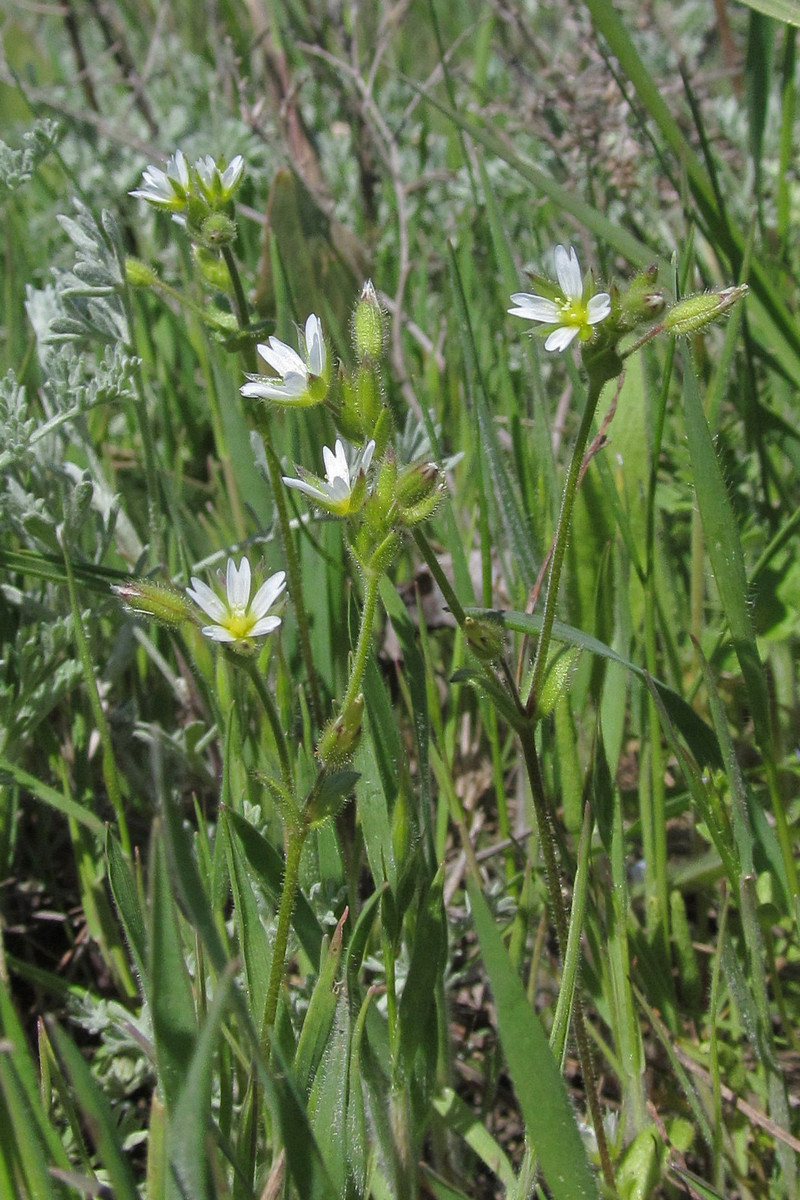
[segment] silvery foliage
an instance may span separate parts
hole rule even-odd
[[[32,129],[23,134],[23,148],[15,149],[0,140],[0,201],[5,199],[30,179],[41,161],[47,156],[57,143],[60,131],[57,122],[47,119],[36,121]]]
[[[101,562],[113,536],[116,544],[126,539],[131,556],[135,558],[139,540],[119,509],[89,433],[87,417],[94,407],[137,401],[136,376],[138,362],[129,352],[129,324],[123,300],[122,248],[115,222],[104,214],[102,229],[83,206],[77,206],[77,216],[61,222],[77,251],[73,269],[54,272],[53,281],[40,291],[29,289],[25,308],[37,339],[41,384],[34,395],[10,372],[0,379],[0,543],[7,548],[7,567],[25,572],[16,578],[4,571],[0,586],[0,753],[12,755],[80,679],[80,665],[75,656],[71,615],[65,615],[63,584],[48,581],[49,562],[54,562],[52,579],[61,578],[57,564],[67,544],[72,560]]]
[[[429,410],[427,422],[423,422],[412,411],[408,412],[403,430],[396,438],[395,451],[398,461],[402,464],[408,464],[436,460],[436,456],[431,439],[431,432],[439,448],[440,444],[441,423],[435,421],[433,410]],[[445,471],[450,471],[464,456],[463,451],[454,455],[443,458],[439,465]]]
[[[21,543],[38,549],[60,550],[55,531],[68,508],[70,495],[81,479],[69,450],[77,448],[87,464],[94,491],[93,508],[101,514],[100,538],[91,555],[97,560],[104,554],[115,523],[115,508],[109,486],[88,434],[85,416],[96,406],[135,401],[137,360],[129,352],[130,326],[124,299],[124,253],[116,221],[104,212],[102,229],[86,207],[76,202],[76,216],[59,218],[76,251],[73,269],[54,271],[52,282],[40,290],[29,288],[25,307],[36,337],[42,381],[37,397],[31,398],[11,372],[0,383],[0,530],[10,527]]]

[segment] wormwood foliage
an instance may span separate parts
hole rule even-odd
[[[798,754],[798,274],[796,29],[779,5],[680,5],[462,6],[412,0],[400,5],[238,5],[20,9],[4,23],[0,102],[8,116],[0,162],[4,242],[0,454],[0,1195],[16,1198],[103,1195],[141,1200],[473,1198],[794,1200],[798,1189]]]

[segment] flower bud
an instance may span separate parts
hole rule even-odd
[[[136,257],[127,257],[125,261],[125,273],[128,284],[133,287],[147,287],[157,283],[157,276],[155,271],[146,263]]]
[[[743,284],[716,292],[696,294],[681,301],[671,308],[664,318],[663,325],[665,331],[675,335],[688,335],[696,332],[723,316],[748,290],[748,286]]]
[[[194,619],[195,613],[194,607],[183,592],[169,585],[142,579],[134,580],[125,583],[112,585],[112,590],[121,600],[126,607],[135,613],[153,618],[165,626],[176,628],[185,622]]]
[[[401,537],[396,532],[390,532],[372,553],[365,566],[366,571],[373,576],[380,576],[386,572],[402,546]]]
[[[658,269],[653,265],[645,271],[634,277],[626,291],[619,298],[620,317],[627,328],[633,328],[638,325],[652,321],[661,314],[665,306],[664,292],[656,284]]]
[[[469,647],[481,661],[490,664],[498,661],[503,656],[504,642],[504,634],[503,627],[499,622],[484,618],[475,618],[467,616],[464,623],[464,631]]]
[[[211,251],[203,246],[198,245],[194,247],[193,257],[205,283],[217,291],[224,293],[229,292],[231,287],[229,274],[224,262],[218,254]]]
[[[388,452],[381,464],[373,495],[374,502],[371,507],[373,511],[369,514],[371,519],[387,520],[394,507],[397,491],[397,485],[398,477],[396,460],[393,453]]]
[[[352,330],[355,353],[360,363],[366,359],[377,360],[381,353],[384,334],[384,326],[383,313],[372,282],[368,280],[363,287],[362,292],[353,314],[352,323]]]
[[[396,494],[398,506],[403,510],[409,509],[431,496],[437,491],[440,481],[440,473],[436,462],[420,462],[402,468],[399,472],[397,477]]]
[[[326,767],[335,768],[346,764],[354,753],[360,739],[364,706],[364,697],[360,693],[344,711],[330,721],[323,732],[316,750],[317,756]]]
[[[582,650],[578,647],[570,647],[558,651],[548,666],[545,678],[536,705],[536,714],[539,719],[546,717],[552,712],[558,700],[571,680]]]
[[[202,245],[209,249],[218,249],[231,244],[236,237],[237,229],[236,222],[222,212],[213,212],[204,219],[200,224],[198,239]]]

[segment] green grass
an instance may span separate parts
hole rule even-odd
[[[15,1197],[447,1198],[792,1199],[797,1193],[799,980],[798,432],[796,29],[746,6],[597,4],[563,6],[295,4],[117,5],[102,10],[15,11],[2,30],[0,198],[4,213],[0,421],[0,1194]],[[257,581],[286,570],[281,626],[243,655],[209,640],[185,590],[193,575],[219,589],[218,573],[246,553]],[[560,355],[508,311],[511,292],[546,289],[556,245],[574,246],[595,290],[611,290],[611,315]],[[214,242],[197,199],[181,227],[128,192],[180,147],[187,159],[244,157],[246,171]],[[320,316],[332,369],[324,402],[292,409],[239,393],[271,335],[293,346],[310,313]],[[348,515],[330,516],[280,478],[323,471],[322,445],[377,443],[368,476]],[[381,298],[382,349],[366,358],[352,339],[352,314],[368,277]],[[725,288],[749,285],[726,310]]]

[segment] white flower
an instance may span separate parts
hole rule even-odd
[[[326,473],[324,480],[298,467],[301,478],[283,477],[283,482],[288,486],[304,493],[322,508],[339,516],[343,516],[355,511],[362,505],[366,486],[366,474],[369,468],[375,448],[375,441],[371,440],[355,455],[351,466],[342,439],[336,439],[334,452],[324,445],[323,458]]]
[[[165,171],[150,164],[143,172],[142,186],[130,192],[131,196],[142,199],[159,208],[175,211],[185,208],[190,188],[190,175],[188,162],[179,148],[168,161]]]
[[[227,560],[226,597],[222,599],[198,577],[191,578],[192,587],[186,589],[189,596],[214,623],[202,628],[202,633],[214,641],[239,644],[241,648],[249,648],[249,640],[272,633],[281,623],[281,617],[268,614],[268,610],[274,605],[285,586],[285,572],[279,571],[268,578],[251,598],[251,567],[247,557],[243,556],[238,569],[232,557]]]
[[[516,293],[510,296],[516,307],[508,309],[509,314],[540,322],[546,326],[553,326],[544,344],[547,351],[560,351],[566,349],[576,337],[586,341],[592,334],[592,327],[608,317],[611,310],[610,296],[606,292],[591,295],[589,280],[584,286],[577,256],[572,246],[568,252],[561,244],[555,248],[555,265],[559,288],[553,298],[527,293]]]
[[[233,195],[242,179],[245,163],[242,155],[236,155],[222,172],[211,155],[207,155],[194,163],[194,168],[200,187],[209,203],[215,206],[226,203]]]
[[[268,399],[289,405],[303,406],[319,403],[327,393],[329,370],[326,345],[323,337],[321,320],[312,313],[307,319],[303,338],[305,354],[305,360],[295,350],[272,335],[269,340],[269,345],[259,344],[257,348],[259,354],[277,374],[278,378],[255,375],[248,375],[249,382],[240,389],[244,396]]]

